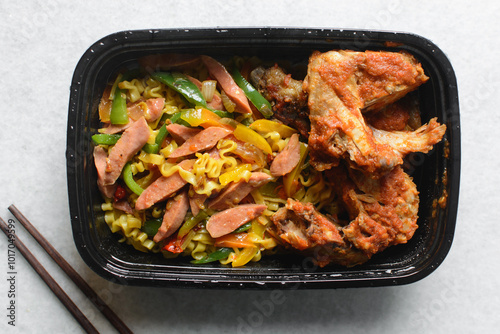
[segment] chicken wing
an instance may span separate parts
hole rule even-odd
[[[353,247],[349,241],[345,241],[342,234],[342,228],[334,217],[328,217],[319,213],[311,203],[302,203],[289,198],[287,202],[286,206],[277,211],[271,218],[274,224],[276,234],[283,243],[295,249],[300,251],[304,254],[313,257],[321,267],[334,263],[346,266],[352,266],[366,262],[370,258],[365,253]]]
[[[417,189],[410,176],[404,172],[402,168],[398,166],[380,178],[374,179],[359,171],[338,166],[326,172],[343,205],[349,213],[350,223],[342,229],[344,238],[370,257],[374,254],[381,251],[390,246],[405,243],[412,238],[417,226],[419,199]]]
[[[258,67],[251,72],[250,77],[252,82],[265,97],[267,99],[272,102],[273,108],[274,116],[285,124],[297,129],[303,137],[307,138],[310,128],[309,116],[307,100],[307,94],[302,90],[303,81],[293,79],[290,74],[286,74],[284,70],[276,65],[265,70],[263,67]]]
[[[325,170],[338,165],[340,160],[347,159],[352,167],[371,173],[382,175],[402,163],[404,155],[409,151],[419,151],[426,152],[441,139],[446,129],[444,125],[433,124],[414,132],[399,133],[394,137],[402,139],[396,144],[388,144],[389,134],[382,132],[374,135],[373,130],[365,121],[362,111],[378,110],[399,99],[428,80],[421,67],[412,56],[404,53],[384,52],[358,52],[341,50],[323,53],[315,52],[310,57],[307,76],[304,83],[308,98],[311,126],[309,141],[311,152],[311,164],[318,170]],[[405,138],[419,144],[406,147]]]
[[[417,189],[409,176],[398,166],[378,180],[368,177],[363,173],[340,165],[326,172],[336,191],[342,205],[348,213],[350,221],[342,222],[335,217],[322,215],[311,203],[302,203],[289,198],[286,206],[277,211],[271,218],[278,237],[285,244],[300,251],[305,255],[312,256],[321,267],[331,263],[347,266],[352,266],[364,263],[374,255],[390,246],[405,243],[412,238],[417,226],[419,198]]]

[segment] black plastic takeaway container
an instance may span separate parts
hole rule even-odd
[[[74,240],[80,254],[89,267],[104,278],[122,284],[168,287],[262,288],[279,289],[352,287],[406,284],[419,280],[433,272],[443,261],[452,244],[457,212],[460,170],[460,125],[457,86],[453,69],[445,54],[432,42],[417,35],[392,32],[316,29],[277,28],[221,28],[215,29],[142,30],[118,32],[105,37],[93,44],[82,56],[75,69],[71,86],[67,134],[67,172],[69,203]],[[97,176],[93,163],[91,135],[97,132],[99,126],[98,105],[106,84],[121,68],[134,66],[140,56],[161,53],[207,54],[219,59],[227,59],[235,55],[256,56],[264,60],[285,62],[305,68],[309,56],[313,50],[325,51],[334,49],[406,51],[415,56],[422,65],[430,81],[418,89],[418,95],[423,123],[434,117],[447,126],[444,140],[428,154],[410,156],[407,165],[420,193],[419,227],[414,236],[407,244],[392,247],[377,255],[363,265],[349,268],[332,265],[320,269],[307,259],[292,254],[270,256],[241,268],[232,268],[217,264],[198,266],[190,264],[188,259],[165,259],[159,254],[146,254],[135,250],[132,246],[119,242],[119,236],[112,234],[104,220],[101,208],[102,199],[96,185]]]

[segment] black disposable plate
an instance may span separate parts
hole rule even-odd
[[[317,29],[273,28],[237,28],[233,29],[193,29],[125,31],[106,36],[91,46],[83,55],[76,67],[72,81],[69,105],[67,136],[67,176],[69,201],[74,241],[81,256],[91,269],[103,277],[120,284],[166,287],[263,288],[274,289],[327,288],[395,285],[411,283],[426,277],[442,263],[452,244],[457,212],[460,170],[460,122],[456,79],[452,67],[444,53],[432,42],[417,35],[391,32]],[[447,125],[446,139],[427,154],[415,154],[408,157],[406,166],[420,192],[419,228],[413,238],[406,244],[392,247],[374,257],[364,265],[348,268],[333,265],[318,269],[311,260],[291,254],[270,256],[241,268],[233,268],[215,264],[197,266],[190,264],[188,259],[166,260],[160,255],[142,253],[125,244],[118,242],[119,236],[112,234],[104,221],[100,207],[102,200],[96,185],[96,172],[93,164],[91,135],[96,133],[99,123],[97,107],[105,85],[120,68],[134,66],[136,59],[147,54],[168,53],[206,54],[221,59],[228,59],[234,55],[257,56],[264,60],[285,62],[296,69],[305,68],[309,56],[313,50],[327,51],[334,49],[408,51],[419,60],[430,80],[417,91],[424,123],[434,116]],[[437,205],[438,198],[443,198],[445,205]]]

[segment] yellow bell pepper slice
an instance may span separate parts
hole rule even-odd
[[[240,140],[251,144],[262,150],[264,152],[268,154],[272,154],[272,149],[268,142],[259,134],[253,130],[243,125],[238,123],[233,133],[236,138]]]
[[[218,121],[222,118],[210,110],[203,108],[198,108],[194,109],[183,110],[181,113],[181,119],[187,122],[193,127],[202,126],[203,128],[207,128],[211,126],[219,126],[223,125]]]
[[[285,193],[287,197],[292,197],[295,192],[297,191],[296,182],[298,182],[298,178],[307,155],[308,151],[308,147],[301,142],[300,145],[300,158],[299,162],[291,172],[283,176],[283,182]]]
[[[235,267],[239,267],[244,265],[251,261],[254,256],[256,255],[259,250],[256,246],[251,248],[243,248],[243,249],[239,254],[236,259],[232,262],[232,266]]]
[[[219,182],[222,186],[226,186],[228,184],[233,181],[236,182],[240,181],[241,179],[245,179],[247,182],[251,174],[252,166],[249,164],[242,164],[231,170],[220,175],[219,178]]]
[[[258,220],[254,219],[252,222],[252,226],[251,228],[252,234],[254,234],[258,236],[261,240],[263,238],[265,230],[266,230],[266,226],[262,225]]]
[[[298,131],[288,126],[278,122],[266,119],[260,119],[253,122],[249,127],[259,133],[268,133],[274,131],[278,132],[282,138],[286,138],[290,137]]]

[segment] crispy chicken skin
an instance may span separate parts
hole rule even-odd
[[[349,241],[344,240],[342,233],[341,227],[334,217],[328,217],[319,213],[311,203],[302,203],[289,198],[287,202],[286,206],[277,211],[271,218],[275,227],[275,232],[279,239],[285,244],[310,256],[312,256],[321,267],[334,263],[346,266],[352,266],[363,263],[369,259],[366,254],[352,246]]]
[[[275,213],[272,217],[274,235],[285,245],[313,258],[322,267],[331,263],[352,266],[364,263],[374,255],[390,246],[405,243],[412,238],[417,228],[419,198],[417,189],[411,178],[402,168],[403,158],[410,152],[427,152],[442,139],[447,128],[434,118],[426,124],[421,124],[420,113],[414,99],[409,99],[406,95],[428,80],[421,66],[410,54],[389,52],[359,52],[343,51],[315,52],[310,57],[307,75],[301,88],[296,82],[289,86],[284,72],[276,66],[264,71],[258,70],[254,75],[258,80],[260,90],[275,103],[275,116],[295,127],[308,115],[310,122],[308,141],[311,166],[319,171],[324,171],[345,214],[342,219],[321,213],[310,203],[302,203],[289,198],[286,205]],[[306,98],[308,109],[302,106]]]
[[[361,172],[340,165],[327,171],[327,176],[331,181],[338,196],[349,216],[349,222],[342,223],[334,217],[324,215],[318,212],[311,203],[302,203],[289,198],[286,206],[277,211],[271,218],[275,227],[276,234],[283,243],[300,251],[305,255],[312,256],[321,267],[331,263],[343,265],[348,267],[364,263],[374,255],[390,246],[405,243],[411,239],[417,227],[418,209],[419,201],[418,192],[410,177],[398,166],[382,177],[378,179],[367,177]]]
[[[352,243],[355,247],[361,250],[370,257],[374,254],[381,251],[390,246],[405,243],[412,237],[417,227],[419,198],[416,186],[399,165],[379,179],[372,178],[354,169],[348,169],[343,166],[339,166],[328,171],[327,176],[331,181],[343,205],[349,213],[350,223],[342,229],[345,239]]]
[[[310,128],[307,95],[303,90],[303,82],[292,78],[290,74],[286,74],[284,70],[276,65],[265,70],[263,67],[258,67],[251,72],[250,77],[252,82],[268,101],[272,101],[274,116],[285,124],[297,129],[304,138],[307,138]]]
[[[365,120],[371,127],[382,130],[389,131],[411,131],[415,130],[421,126],[421,121],[419,107],[417,97],[410,93],[402,99],[388,105],[380,110],[369,112],[363,114]]]
[[[315,52],[310,57],[307,76],[304,82],[304,87],[308,95],[311,129],[309,140],[311,152],[311,164],[318,170],[326,170],[339,164],[340,160],[347,159],[352,167],[380,176],[403,163],[403,156],[410,151],[427,152],[443,137],[446,127],[436,123],[431,126],[424,126],[417,132],[406,131],[397,135],[402,139],[395,144],[390,145],[385,135],[374,136],[372,129],[365,121],[363,112],[378,110],[399,99],[416,88],[427,80],[422,68],[412,56],[404,53],[382,52],[358,52],[341,50],[323,53]],[[407,147],[406,139],[411,142],[411,147]]]

